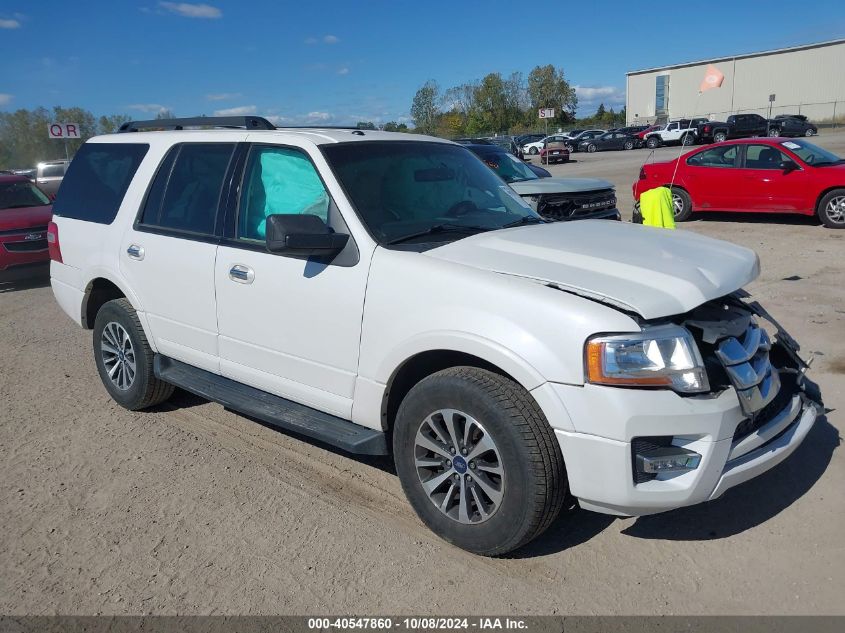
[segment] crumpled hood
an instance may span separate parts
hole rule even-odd
[[[579,193],[613,188],[613,184],[605,180],[589,178],[540,178],[540,179],[509,183],[511,187],[521,196],[562,193]]]
[[[577,294],[603,300],[651,319],[684,313],[707,301],[733,292],[756,278],[759,273],[759,259],[753,250],[681,230],[670,230],[603,220],[586,220],[542,225],[534,225],[477,234],[428,251],[425,255],[490,271],[549,283]],[[530,307],[526,306],[526,318],[530,318]]]

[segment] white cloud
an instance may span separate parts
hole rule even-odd
[[[207,94],[206,99],[210,101],[221,101],[235,99],[239,98],[243,95],[240,93],[214,93],[212,94]]]
[[[127,106],[127,109],[135,110],[143,112],[155,112],[157,113],[166,111],[170,109],[166,106],[159,104],[151,103],[146,104],[132,104]]]
[[[312,111],[307,114],[306,117],[309,120],[315,121],[316,120],[325,121],[330,119],[333,117],[328,112]]]
[[[0,19],[0,29],[17,29],[21,27],[20,21],[16,19]]]
[[[602,100],[612,103],[621,103],[625,101],[625,95],[623,91],[613,86],[607,86],[589,87],[577,85],[574,88],[579,101],[590,103]]]
[[[214,19],[222,17],[222,11],[215,7],[207,4],[197,3],[173,2],[159,2],[159,6],[172,13],[185,17],[191,18]]]
[[[10,94],[0,93],[0,106],[9,104],[13,98],[13,95]]]
[[[217,110],[214,111],[214,116],[235,116],[254,115],[257,111],[257,107],[253,105],[244,105],[246,106],[241,106]]]
[[[339,42],[340,41],[338,37],[334,35],[328,34],[323,37],[323,42],[327,44],[334,44]]]
[[[318,41],[318,39],[314,37],[309,37],[304,40],[305,45],[306,44],[310,44],[308,45],[316,44]]]
[[[338,69],[337,72],[338,75],[345,75],[349,74],[350,70],[349,68],[344,66]]]

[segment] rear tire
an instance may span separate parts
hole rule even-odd
[[[820,220],[827,228],[836,229],[841,229],[845,228],[845,189],[835,189],[823,196],[819,202],[817,209],[817,213]]]
[[[769,137],[776,137],[780,136],[780,130],[773,128],[774,129],[769,129],[768,134]]]
[[[487,556],[501,555],[516,549],[537,537],[553,522],[562,508],[567,487],[562,455],[555,435],[533,398],[521,387],[509,379],[489,371],[471,367],[455,367],[438,372],[424,379],[411,389],[402,402],[395,422],[393,442],[395,464],[405,494],[421,520],[441,538],[468,551]]]
[[[682,222],[686,221],[691,217],[693,210],[690,196],[686,191],[680,188],[675,187],[671,188],[673,200],[673,208],[674,218],[676,222]]]
[[[714,142],[717,143],[724,142],[727,138],[727,134],[724,132],[720,131],[715,133],[713,139],[714,137]]]
[[[127,299],[123,298],[106,302],[96,314],[93,332],[93,347],[96,366],[101,379],[110,396],[124,408],[135,411],[153,406],[168,399],[174,391],[174,386],[156,378],[153,369],[153,354],[135,310]]]

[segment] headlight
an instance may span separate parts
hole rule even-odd
[[[598,384],[620,386],[667,387],[683,393],[709,392],[709,384],[703,362],[695,342],[687,330],[675,324],[645,328],[642,333],[613,336],[600,336],[589,339],[585,348],[585,361],[588,382]]]

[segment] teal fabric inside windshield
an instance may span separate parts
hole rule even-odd
[[[328,222],[329,197],[311,161],[300,151],[283,148],[257,148],[250,156],[240,208],[239,237],[264,241],[266,234],[266,217],[273,214],[313,214]]]

